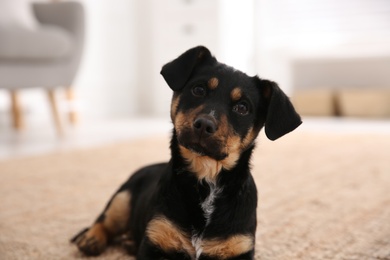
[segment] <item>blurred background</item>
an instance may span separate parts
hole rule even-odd
[[[94,145],[157,133],[168,134],[171,129],[169,115],[171,93],[159,73],[161,66],[195,45],[206,45],[219,60],[247,73],[276,81],[291,98],[297,109],[304,117],[303,130],[390,132],[390,1],[386,0],[134,0],[80,0],[72,8],[67,1],[0,0],[0,158],[4,158],[52,150]],[[62,81],[56,79],[57,75],[66,75]],[[41,81],[52,79],[49,83],[36,83]],[[68,66],[64,73],[59,66]]]

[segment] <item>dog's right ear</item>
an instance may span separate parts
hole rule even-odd
[[[188,50],[174,60],[166,64],[162,67],[161,74],[171,89],[175,91],[181,90],[190,77],[195,67],[206,61],[213,59],[216,60],[212,56],[210,52],[206,47],[202,46],[198,46]]]
[[[279,87],[275,82],[267,80],[260,79],[256,77],[259,81],[262,87],[264,97],[268,100],[268,109],[266,117],[265,126],[265,132],[268,138],[273,141],[290,132],[297,128],[302,123],[301,119],[299,115],[295,110],[292,104],[289,99],[286,95]]]

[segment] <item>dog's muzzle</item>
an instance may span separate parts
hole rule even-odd
[[[180,144],[181,145],[200,156],[207,156],[212,158],[216,160],[222,160],[227,157],[224,141],[221,137],[218,131],[218,124],[215,118],[208,114],[200,114],[194,118],[192,122],[189,126],[191,127],[181,129],[178,139]]]

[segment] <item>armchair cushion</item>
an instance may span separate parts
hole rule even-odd
[[[23,60],[40,59],[40,60],[61,58],[71,54],[73,44],[73,40],[71,35],[63,29],[57,26],[51,26],[47,25],[43,26],[38,25],[34,30],[29,29],[29,28],[15,27],[6,28],[0,27],[0,59],[15,60]]]
[[[36,27],[38,23],[36,18],[33,12],[31,4],[29,0],[0,0],[0,28],[8,28],[13,27],[11,28],[17,27],[28,28],[32,29]]]

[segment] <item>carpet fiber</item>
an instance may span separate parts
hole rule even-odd
[[[261,134],[253,160],[253,172],[259,192],[258,223],[256,246],[256,259],[390,259],[390,135],[302,133],[298,131],[274,142],[269,141]],[[76,232],[90,224],[101,210],[111,195],[132,171],[146,164],[168,160],[168,137],[127,142],[99,148],[8,160],[0,163],[0,259],[79,259],[84,257],[68,241]],[[132,259],[119,247],[110,249],[97,259]]]

